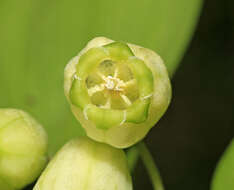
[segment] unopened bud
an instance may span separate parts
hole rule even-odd
[[[39,179],[33,190],[132,190],[131,178],[128,171],[126,158],[124,153],[121,149],[116,149],[108,145],[101,143],[96,142],[92,140],[87,137],[80,137],[79,139],[75,139],[70,141],[60,150],[50,162]]]
[[[38,177],[45,166],[47,162],[47,136],[42,126],[29,115],[22,111],[14,109],[0,109],[0,190],[17,190],[22,188],[31,183]]]

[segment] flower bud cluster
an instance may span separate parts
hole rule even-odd
[[[102,37],[92,39],[83,50],[66,65],[64,76],[64,92],[73,113],[87,133],[87,137],[82,137],[71,140],[53,157],[35,185],[34,190],[132,190],[132,183],[127,164],[126,156],[124,152],[121,148],[126,148],[135,144],[146,136],[149,131],[159,120],[167,109],[171,99],[171,87],[167,71],[161,58],[154,52],[150,50],[136,45],[115,41]],[[35,180],[45,166],[47,159],[46,155],[47,149],[47,137],[42,127],[30,116],[26,113],[22,111],[11,109],[0,109],[0,189],[9,190],[16,190],[21,188]]]

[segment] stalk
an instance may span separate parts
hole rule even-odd
[[[164,190],[163,182],[162,181],[159,170],[158,169],[150,152],[147,147],[144,143],[145,142],[141,142],[138,144],[138,148],[139,150],[140,156],[147,170],[151,180],[154,190]]]

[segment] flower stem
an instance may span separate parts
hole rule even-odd
[[[133,173],[136,165],[138,161],[139,157],[139,150],[136,144],[135,146],[133,146],[127,150],[127,156],[129,171],[130,169],[131,173]]]
[[[138,143],[137,147],[142,160],[146,168],[151,179],[151,180],[154,190],[164,190],[164,188],[160,174],[158,168],[156,166],[152,156],[146,145],[145,146],[144,142],[139,142],[141,143]]]

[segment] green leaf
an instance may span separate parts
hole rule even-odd
[[[213,177],[212,186],[211,190],[233,190],[234,188],[234,138],[224,153],[221,159],[218,164]]]
[[[120,0],[116,1],[104,0],[95,1],[91,0],[50,1],[46,0],[35,1],[29,0],[17,1],[19,0],[0,0],[0,7],[0,107],[14,107],[24,109],[36,117],[45,127],[49,135],[50,143],[50,154],[52,154],[63,144],[72,137],[85,134],[78,123],[74,118],[70,111],[68,104],[63,93],[63,70],[69,59],[78,53],[85,45],[89,40],[96,36],[105,36],[117,40],[135,43],[154,50],[161,55],[165,62],[171,75],[172,75],[177,67],[179,62],[192,35],[200,10],[202,0],[128,0]]]

